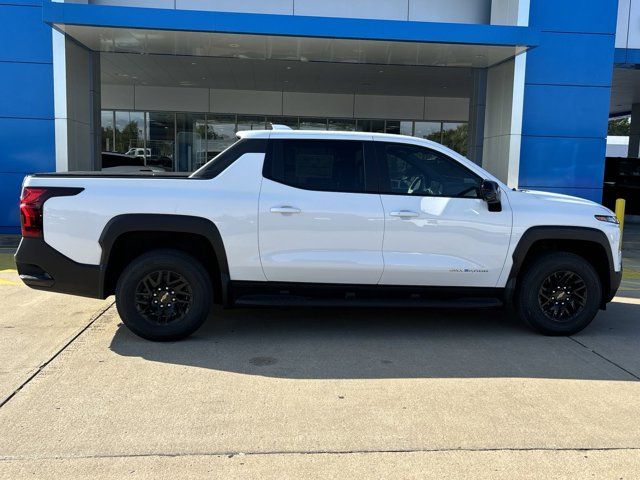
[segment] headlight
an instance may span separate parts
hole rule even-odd
[[[600,215],[595,215],[596,220],[609,223],[615,224],[619,224],[619,221],[616,216]]]

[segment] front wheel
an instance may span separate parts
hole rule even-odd
[[[123,271],[116,285],[116,304],[118,312],[125,325],[134,333],[146,339],[158,341],[177,340],[188,336],[203,324],[211,308],[213,291],[209,275],[201,263],[189,255],[177,250],[163,249],[149,252],[136,258]]]
[[[520,318],[533,328],[546,335],[572,335],[584,329],[593,319],[599,310],[602,299],[602,287],[598,274],[592,265],[582,257],[568,252],[555,252],[542,255],[533,262],[525,273],[518,288],[516,308]]]

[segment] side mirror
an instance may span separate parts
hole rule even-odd
[[[487,202],[488,206],[488,210],[491,212],[498,212],[502,211],[501,198],[501,191],[499,186],[496,181],[487,180],[483,180],[480,189],[480,195],[483,200]]]

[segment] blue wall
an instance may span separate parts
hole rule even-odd
[[[541,30],[540,45],[527,54],[519,184],[523,188],[538,189],[579,196],[601,202],[604,166],[609,103],[613,68],[617,5],[617,0],[582,0],[579,6],[572,0],[531,0],[530,25]]]
[[[0,99],[0,233],[19,233],[19,223],[18,206],[20,187],[25,174],[40,171],[55,171],[54,118],[51,26],[43,23],[41,2],[36,0],[0,0],[0,17],[2,21],[0,32]]]

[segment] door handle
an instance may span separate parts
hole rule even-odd
[[[390,216],[404,218],[414,218],[419,217],[419,213],[412,211],[406,210],[403,210],[399,211],[393,211],[389,213]]]
[[[290,214],[296,214],[301,212],[302,211],[298,208],[290,206],[280,206],[276,207],[272,207],[270,210],[271,213]]]

